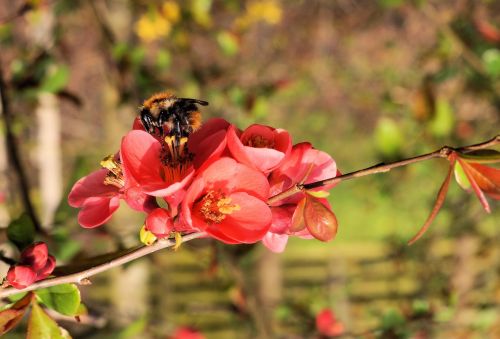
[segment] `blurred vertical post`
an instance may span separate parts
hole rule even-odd
[[[262,319],[266,320],[267,324],[265,324],[271,335],[275,332],[274,311],[276,306],[281,302],[283,291],[283,272],[281,255],[272,252],[264,248],[258,260],[258,299],[261,310],[264,313]]]
[[[41,220],[43,225],[48,225],[52,224],[54,215],[61,198],[62,192],[61,130],[60,114],[57,99],[52,93],[41,93],[38,98],[38,106],[36,110],[36,115],[38,124],[38,147],[37,151],[38,155],[39,173],[40,192],[42,204],[42,213]]]
[[[61,198],[62,192],[62,168],[61,145],[61,131],[60,114],[58,106],[58,100],[54,94],[46,92],[40,92],[38,95],[38,105],[36,109],[37,131],[37,159],[39,170],[39,185],[42,211],[41,216],[41,221],[42,225],[48,225],[52,224],[54,215]],[[28,30],[30,38],[35,45],[41,46],[48,50],[54,45],[54,37],[55,17],[51,6],[41,6],[36,9],[38,15],[33,15],[29,21]]]

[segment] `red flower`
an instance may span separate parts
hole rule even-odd
[[[344,332],[344,328],[343,324],[338,321],[335,316],[333,312],[329,309],[324,309],[316,315],[316,328],[318,332],[322,335],[330,337],[335,336],[339,336]]]
[[[55,268],[55,258],[51,255],[48,254],[48,249],[46,244],[42,242],[38,242],[31,245],[22,251],[19,264],[11,266],[7,274],[7,280],[14,288],[21,289],[27,287],[36,281],[41,280],[49,276]]]
[[[110,157],[105,158],[101,163],[104,168],[91,173],[87,176],[82,178],[75,183],[68,197],[68,202],[70,206],[81,209],[78,215],[78,221],[81,226],[87,228],[92,228],[102,225],[110,219],[112,215],[119,207],[120,199],[124,199],[130,207],[138,211],[148,211],[155,207],[156,203],[153,197],[148,196],[140,190],[134,180],[124,173],[122,165],[116,156],[114,158]]]
[[[234,158],[242,163],[266,173],[270,172],[279,166],[286,158],[289,154],[291,149],[291,138],[288,132],[282,129],[275,129],[271,127],[262,125],[254,124],[241,133],[232,125],[228,130],[227,136],[228,142],[228,146]]]
[[[175,332],[171,338],[172,339],[204,339],[205,337],[202,333],[194,329],[187,327],[179,327]]]
[[[195,168],[201,167],[206,161],[218,158],[226,146],[225,135],[225,129],[229,124],[222,119],[212,119],[188,138],[165,137],[164,140],[159,140],[145,131],[139,130],[130,131],[122,140],[121,153],[125,172],[131,176],[145,193],[156,196],[165,197],[173,194],[190,183],[195,173]]]
[[[310,196],[308,198],[309,205],[305,208],[306,197],[305,193],[299,193],[274,203],[271,208],[273,217],[273,222],[270,230],[263,239],[263,244],[273,252],[282,252],[287,244],[288,236],[292,235],[308,239],[315,237],[324,241],[330,240],[336,234],[336,221],[327,199],[320,199]],[[293,146],[290,156],[276,170],[272,172],[269,179],[271,196],[278,194],[298,183],[308,183],[334,177],[339,174],[337,170],[335,161],[326,153],[313,149],[310,143],[301,143]],[[327,228],[318,229],[323,221],[328,222]],[[330,189],[334,185],[326,185],[316,190]],[[304,219],[304,211],[308,212],[309,218]],[[296,208],[299,204],[301,209]]]
[[[269,229],[272,217],[271,212],[266,203],[269,193],[269,185],[265,176],[261,173],[242,164],[237,163],[233,158],[221,158],[213,163],[198,175],[189,188],[182,205],[182,211],[185,222],[190,226],[205,231],[211,236],[227,243],[253,243],[261,239]]]

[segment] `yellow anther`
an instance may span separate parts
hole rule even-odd
[[[225,215],[230,214],[234,211],[237,211],[241,209],[241,207],[237,204],[235,204],[231,205],[231,198],[223,198],[218,201],[217,202],[217,206],[220,213],[225,214]]]
[[[119,163],[114,159],[114,155],[107,155],[100,163],[101,167],[105,168],[113,172],[113,170],[120,167]]]
[[[173,246],[173,250],[176,251],[179,249],[182,243],[182,236],[180,232],[174,232],[175,245]]]

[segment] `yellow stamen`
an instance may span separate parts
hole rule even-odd
[[[176,251],[180,248],[183,241],[182,240],[182,236],[180,232],[174,232],[175,245],[173,246],[173,250]]]
[[[113,185],[121,189],[124,185],[124,181],[122,169],[121,164],[118,160],[115,159],[114,155],[109,155],[103,159],[100,163],[101,166],[110,171],[107,175],[104,180],[104,185]]]
[[[247,144],[248,146],[258,148],[274,148],[274,141],[272,140],[267,139],[259,135],[253,135],[248,139]]]
[[[180,157],[183,157],[185,149],[185,146],[188,140],[188,138],[186,137],[181,137],[179,143],[179,153]]]
[[[196,207],[197,207],[203,216],[206,222],[211,223],[219,223],[225,219],[226,215],[229,215],[236,211],[240,210],[242,208],[236,204],[231,204],[231,198],[227,197],[220,191],[215,191],[211,190],[201,200]]]
[[[241,207],[239,205],[235,204],[231,205],[231,198],[222,198],[224,199],[220,199],[217,203],[217,206],[219,210],[220,213],[225,214],[225,215],[230,214],[234,211],[237,211],[241,209]]]

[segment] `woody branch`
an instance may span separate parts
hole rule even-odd
[[[107,259],[92,266],[69,274],[65,274],[55,277],[39,281],[24,289],[16,289],[12,287],[7,287],[0,291],[0,299],[15,294],[67,283],[72,283],[84,285],[90,284],[90,277],[115,267],[123,265],[134,260],[163,249],[175,246],[175,240],[165,239],[160,239],[155,244],[148,246],[144,246],[128,251],[121,255],[113,256],[113,254],[107,255]],[[285,191],[268,199],[268,204],[271,205],[276,202],[304,190],[315,188],[342,182],[343,181],[374,174],[387,172],[394,168],[400,167],[415,163],[437,158],[446,158],[454,151],[463,153],[467,153],[478,150],[489,148],[500,144],[500,134],[491,139],[477,144],[455,148],[445,146],[433,152],[402,160],[386,164],[383,163],[335,177],[307,184],[296,184]],[[207,235],[203,232],[198,232],[183,236],[181,242],[186,242]],[[63,267],[60,270],[74,271],[69,267]],[[89,259],[90,263],[94,260]]]

